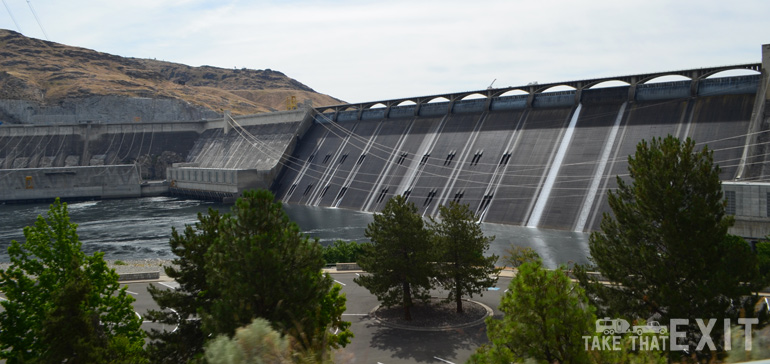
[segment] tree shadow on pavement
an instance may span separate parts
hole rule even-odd
[[[437,362],[436,357],[458,363],[454,359],[461,358],[460,362],[465,362],[476,349],[483,344],[488,342],[486,335],[486,328],[484,324],[458,329],[454,329],[443,331],[417,331],[387,327],[379,324],[369,324],[368,329],[375,331],[370,342],[371,347],[387,352],[391,352],[392,356],[414,362]]]

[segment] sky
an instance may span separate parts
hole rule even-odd
[[[770,1],[764,0],[645,0],[641,1],[597,0],[546,0],[528,1],[508,0],[442,1],[294,0],[275,1],[139,0],[125,1],[47,0],[2,0],[0,28],[17,31],[27,36],[127,57],[156,59],[196,66],[206,65],[227,68],[271,69],[282,72],[319,92],[353,103],[366,102],[487,89],[494,80],[493,87],[520,86],[532,82],[545,83],[757,62],[761,62],[761,45],[770,43]]]

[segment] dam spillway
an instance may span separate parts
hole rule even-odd
[[[692,138],[700,148],[707,146],[714,151],[714,161],[721,166],[721,178],[725,181],[735,180],[747,142],[759,76],[746,76],[732,81],[753,84],[754,93],[706,85],[698,95],[690,95],[690,82],[671,82],[636,90],[636,100],[628,101],[628,86],[583,90],[579,102],[574,92],[558,92],[543,95],[530,106],[525,105],[526,97],[511,96],[488,100],[469,100],[423,104],[417,111],[415,105],[320,114],[302,139],[274,187],[279,199],[287,203],[378,212],[393,195],[406,195],[424,216],[435,216],[439,205],[454,201],[467,204],[486,222],[578,231],[598,230],[602,214],[609,211],[605,192],[616,187],[615,176],[627,177],[627,160],[641,140],[670,135]]]
[[[720,165],[728,212],[759,226],[770,222],[770,186],[766,147],[770,125],[767,90],[769,83],[770,45],[765,45],[762,63],[485,90],[232,117],[226,113],[221,119],[180,122],[127,123],[91,122],[64,124],[0,126],[0,202],[51,199],[76,186],[87,192],[79,198],[112,198],[137,196],[152,191],[231,201],[249,188],[270,188],[284,203],[372,212],[379,212],[391,196],[406,195],[423,216],[437,216],[438,206],[454,201],[469,205],[483,222],[575,231],[598,230],[603,213],[610,212],[606,201],[607,191],[617,188],[615,177],[627,178],[627,157],[633,154],[639,141],[670,135],[693,138],[699,147],[707,146],[714,151],[714,161]],[[689,76],[690,80],[646,84],[648,79],[671,74]],[[753,70],[753,75],[707,78],[714,73],[732,69]],[[597,88],[591,87],[608,80],[627,82],[628,86]],[[770,232],[749,228],[742,236],[759,238]],[[575,90],[548,92],[550,86],[567,85]],[[147,180],[166,179],[161,185],[145,186]],[[516,89],[526,94],[509,94]]]

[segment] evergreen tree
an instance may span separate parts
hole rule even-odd
[[[417,214],[417,207],[412,203],[408,203],[404,196],[396,196],[389,200],[381,213],[374,215],[374,221],[367,226],[365,235],[372,243],[364,246],[364,251],[358,260],[359,266],[368,273],[354,279],[356,283],[366,288],[386,306],[402,305],[406,321],[411,319],[410,309],[413,304],[413,298],[428,300],[429,290],[432,286],[431,279],[435,274],[431,237],[421,216]]]
[[[491,344],[480,347],[468,362],[473,363],[499,363],[522,362],[527,359],[533,359],[537,362],[550,363],[587,363],[590,359],[581,336],[593,334],[595,322],[594,309],[589,304],[582,288],[571,282],[563,266],[553,270],[545,270],[539,258],[525,263],[519,267],[519,272],[512,280],[499,306],[504,315],[501,320],[491,316],[486,319],[487,333]]]
[[[198,311],[210,311],[212,303],[218,296],[216,287],[207,285],[207,274],[205,268],[205,255],[219,235],[219,223],[222,217],[217,210],[209,209],[207,215],[198,214],[198,223],[186,226],[182,234],[173,228],[170,242],[171,250],[177,257],[171,266],[165,268],[165,273],[179,284],[179,288],[170,290],[150,285],[148,291],[161,310],[150,310],[145,317],[176,329],[171,331],[152,329],[148,334],[151,340],[148,352],[155,363],[184,363],[202,355],[207,334],[202,331],[201,322],[198,318]]]
[[[12,241],[8,251],[11,263],[7,270],[0,270],[0,289],[8,299],[1,302],[4,309],[0,314],[0,357],[10,363],[30,362],[34,360],[81,363],[93,362],[144,363],[144,333],[141,329],[141,319],[136,316],[131,304],[133,300],[118,283],[118,275],[108,267],[101,252],[88,257],[84,254],[76,231],[77,225],[70,222],[66,206],[57,199],[50,207],[46,218],[39,215],[34,226],[24,228],[25,243]]]
[[[254,191],[246,191],[236,203],[231,214],[224,215],[219,224],[218,236],[205,255],[206,283],[208,287],[215,287],[217,295],[209,307],[200,308],[204,332],[215,335],[222,334],[233,335],[238,327],[244,326],[257,317],[267,319],[281,332],[293,336],[304,351],[312,351],[321,356],[327,355],[326,349],[346,346],[353,334],[348,330],[350,323],[340,319],[345,309],[345,297],[328,274],[321,273],[325,265],[322,257],[320,244],[301,233],[297,225],[289,220],[279,202],[275,202],[273,194],[265,190]],[[339,332],[332,334],[328,328],[338,328]]]
[[[149,317],[166,324],[178,326],[175,332],[154,331],[149,335],[155,340],[149,350],[154,360],[161,363],[179,363],[202,357],[205,343],[210,336],[232,336],[238,327],[244,326],[256,318],[266,319],[283,334],[289,334],[302,351],[315,353],[320,361],[328,352],[328,348],[337,348],[348,344],[353,334],[348,330],[350,323],[340,320],[345,308],[345,297],[339,285],[334,285],[332,279],[321,271],[324,266],[320,245],[301,234],[297,225],[290,221],[269,191],[248,191],[236,202],[231,214],[220,215],[217,211],[210,209],[208,215],[199,214],[196,226],[187,226],[182,235],[173,230],[170,243],[173,251],[179,258],[173,261],[178,268],[167,268],[166,273],[180,284],[178,290],[148,289],[162,310],[153,312]],[[339,328],[334,335],[328,328]]]
[[[436,249],[441,253],[438,260],[439,268],[439,280],[444,288],[449,291],[449,300],[455,299],[456,305],[456,312],[463,313],[462,297],[466,295],[472,298],[474,294],[481,294],[487,288],[495,285],[500,269],[494,267],[498,257],[494,255],[484,258],[484,253],[488,250],[490,242],[494,240],[494,236],[486,237],[481,230],[480,225],[476,224],[477,218],[467,205],[460,204],[456,202],[451,202],[446,206],[439,206],[440,223],[432,219],[430,228],[436,240]]]
[[[695,318],[710,319],[736,318],[742,308],[750,315],[755,297],[747,300],[759,287],[756,259],[743,239],[728,235],[727,230],[733,223],[733,218],[725,214],[725,203],[719,177],[719,167],[714,165],[712,152],[705,148],[694,152],[695,143],[688,138],[684,143],[669,135],[666,139],[655,138],[649,143],[643,141],[638,144],[635,155],[629,157],[630,183],[618,177],[618,190],[609,192],[608,199],[613,215],[605,214],[599,232],[592,233],[589,243],[591,256],[597,270],[613,284],[606,286],[589,280],[584,267],[579,267],[576,272],[598,306],[606,310],[605,315],[646,319],[654,315],[661,325],[668,325],[671,318],[688,319],[687,342],[693,350],[699,341],[700,331]],[[722,325],[716,325],[710,333],[717,343],[722,335]]]

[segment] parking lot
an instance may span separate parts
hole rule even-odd
[[[350,344],[335,354],[335,363],[370,363],[374,364],[421,363],[464,363],[478,347],[487,341],[485,324],[459,329],[427,332],[392,328],[382,325],[369,314],[380,302],[365,289],[354,282],[357,273],[333,273],[332,278],[342,285],[347,298],[346,310],[342,318],[352,323],[351,330],[355,335]],[[153,282],[126,283],[127,290],[136,300],[134,307],[138,314],[143,315],[146,311],[157,307],[147,291],[147,286],[153,284],[172,289],[177,286],[175,282],[162,280]],[[483,296],[474,296],[473,300],[483,303],[492,308],[496,315],[500,315],[497,306],[510,281],[508,277],[501,277],[496,286],[485,292]],[[143,328],[160,327],[156,324],[147,322]],[[434,291],[435,296],[445,296],[446,292]],[[173,327],[165,327],[166,330],[173,330]]]

